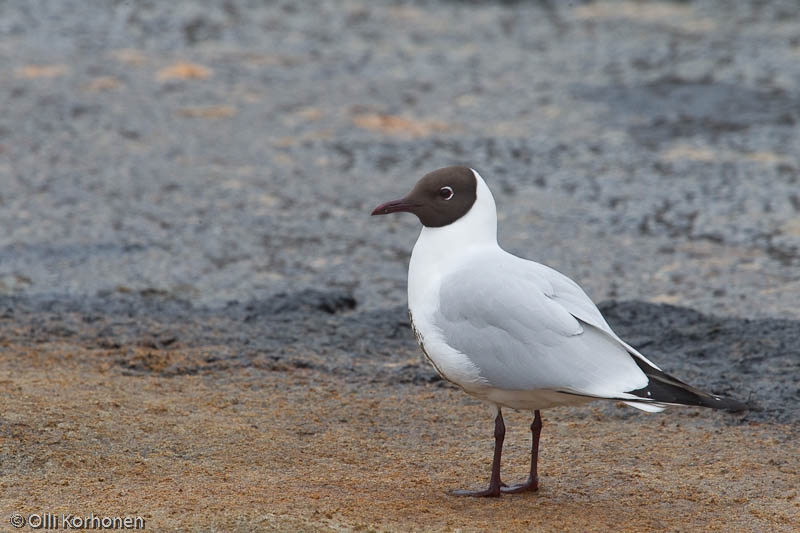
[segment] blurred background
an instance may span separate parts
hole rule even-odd
[[[675,303],[722,315],[800,317],[796,303],[800,280],[800,13],[795,2],[501,2],[479,1],[397,2],[212,1],[33,1],[0,3],[0,293],[24,299],[103,299],[119,293],[180,300],[202,308],[311,288],[338,288],[352,294],[363,310],[404,304],[407,261],[419,228],[414,216],[369,219],[372,207],[406,192],[426,171],[463,163],[479,170],[492,188],[500,210],[500,243],[515,253],[551,265],[579,281],[595,300],[617,299]]]

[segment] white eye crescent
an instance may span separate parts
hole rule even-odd
[[[454,192],[452,188],[449,186],[443,186],[439,191],[439,196],[444,200],[449,200],[454,196]]]

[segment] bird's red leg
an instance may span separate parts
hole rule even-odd
[[[495,446],[489,487],[487,489],[478,491],[462,490],[453,491],[452,494],[459,496],[486,497],[497,497],[501,495],[501,488],[505,487],[500,478],[501,453],[505,434],[505,428],[504,421],[499,406],[495,422],[495,429],[494,433],[495,441]]]
[[[509,487],[502,487],[501,492],[510,494],[524,492],[533,492],[538,490],[538,475],[537,470],[539,443],[539,439],[542,427],[542,420],[539,409],[534,411],[534,419],[531,425],[532,439],[531,461],[530,472],[527,482]]]

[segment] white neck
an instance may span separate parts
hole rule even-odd
[[[454,223],[441,227],[423,227],[412,253],[409,269],[409,304],[424,292],[426,286],[436,286],[438,280],[448,269],[457,266],[459,257],[466,257],[479,248],[491,247],[498,248],[497,239],[497,218],[495,201],[487,185],[478,173],[473,170],[477,181],[476,201],[468,212]]]

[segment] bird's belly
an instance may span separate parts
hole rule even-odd
[[[455,384],[474,397],[493,404],[519,410],[534,410],[563,405],[578,405],[592,401],[592,398],[548,389],[520,390],[503,389],[493,386],[480,376],[480,369],[464,354],[454,349],[445,343],[435,328],[424,328],[424,321],[415,322],[413,312],[409,310],[411,326],[420,347],[426,358],[442,378]]]
[[[495,388],[488,388],[473,395],[487,402],[517,410],[536,410],[559,406],[584,404],[594,400],[593,398],[545,389],[540,389],[523,391],[515,390],[507,390]]]
[[[472,395],[474,391],[486,386],[486,380],[480,376],[478,367],[471,362],[467,356],[446,344],[435,327],[425,327],[426,320],[416,320],[413,311],[409,308],[409,316],[412,328],[418,343],[424,355],[441,377],[457,385]]]

